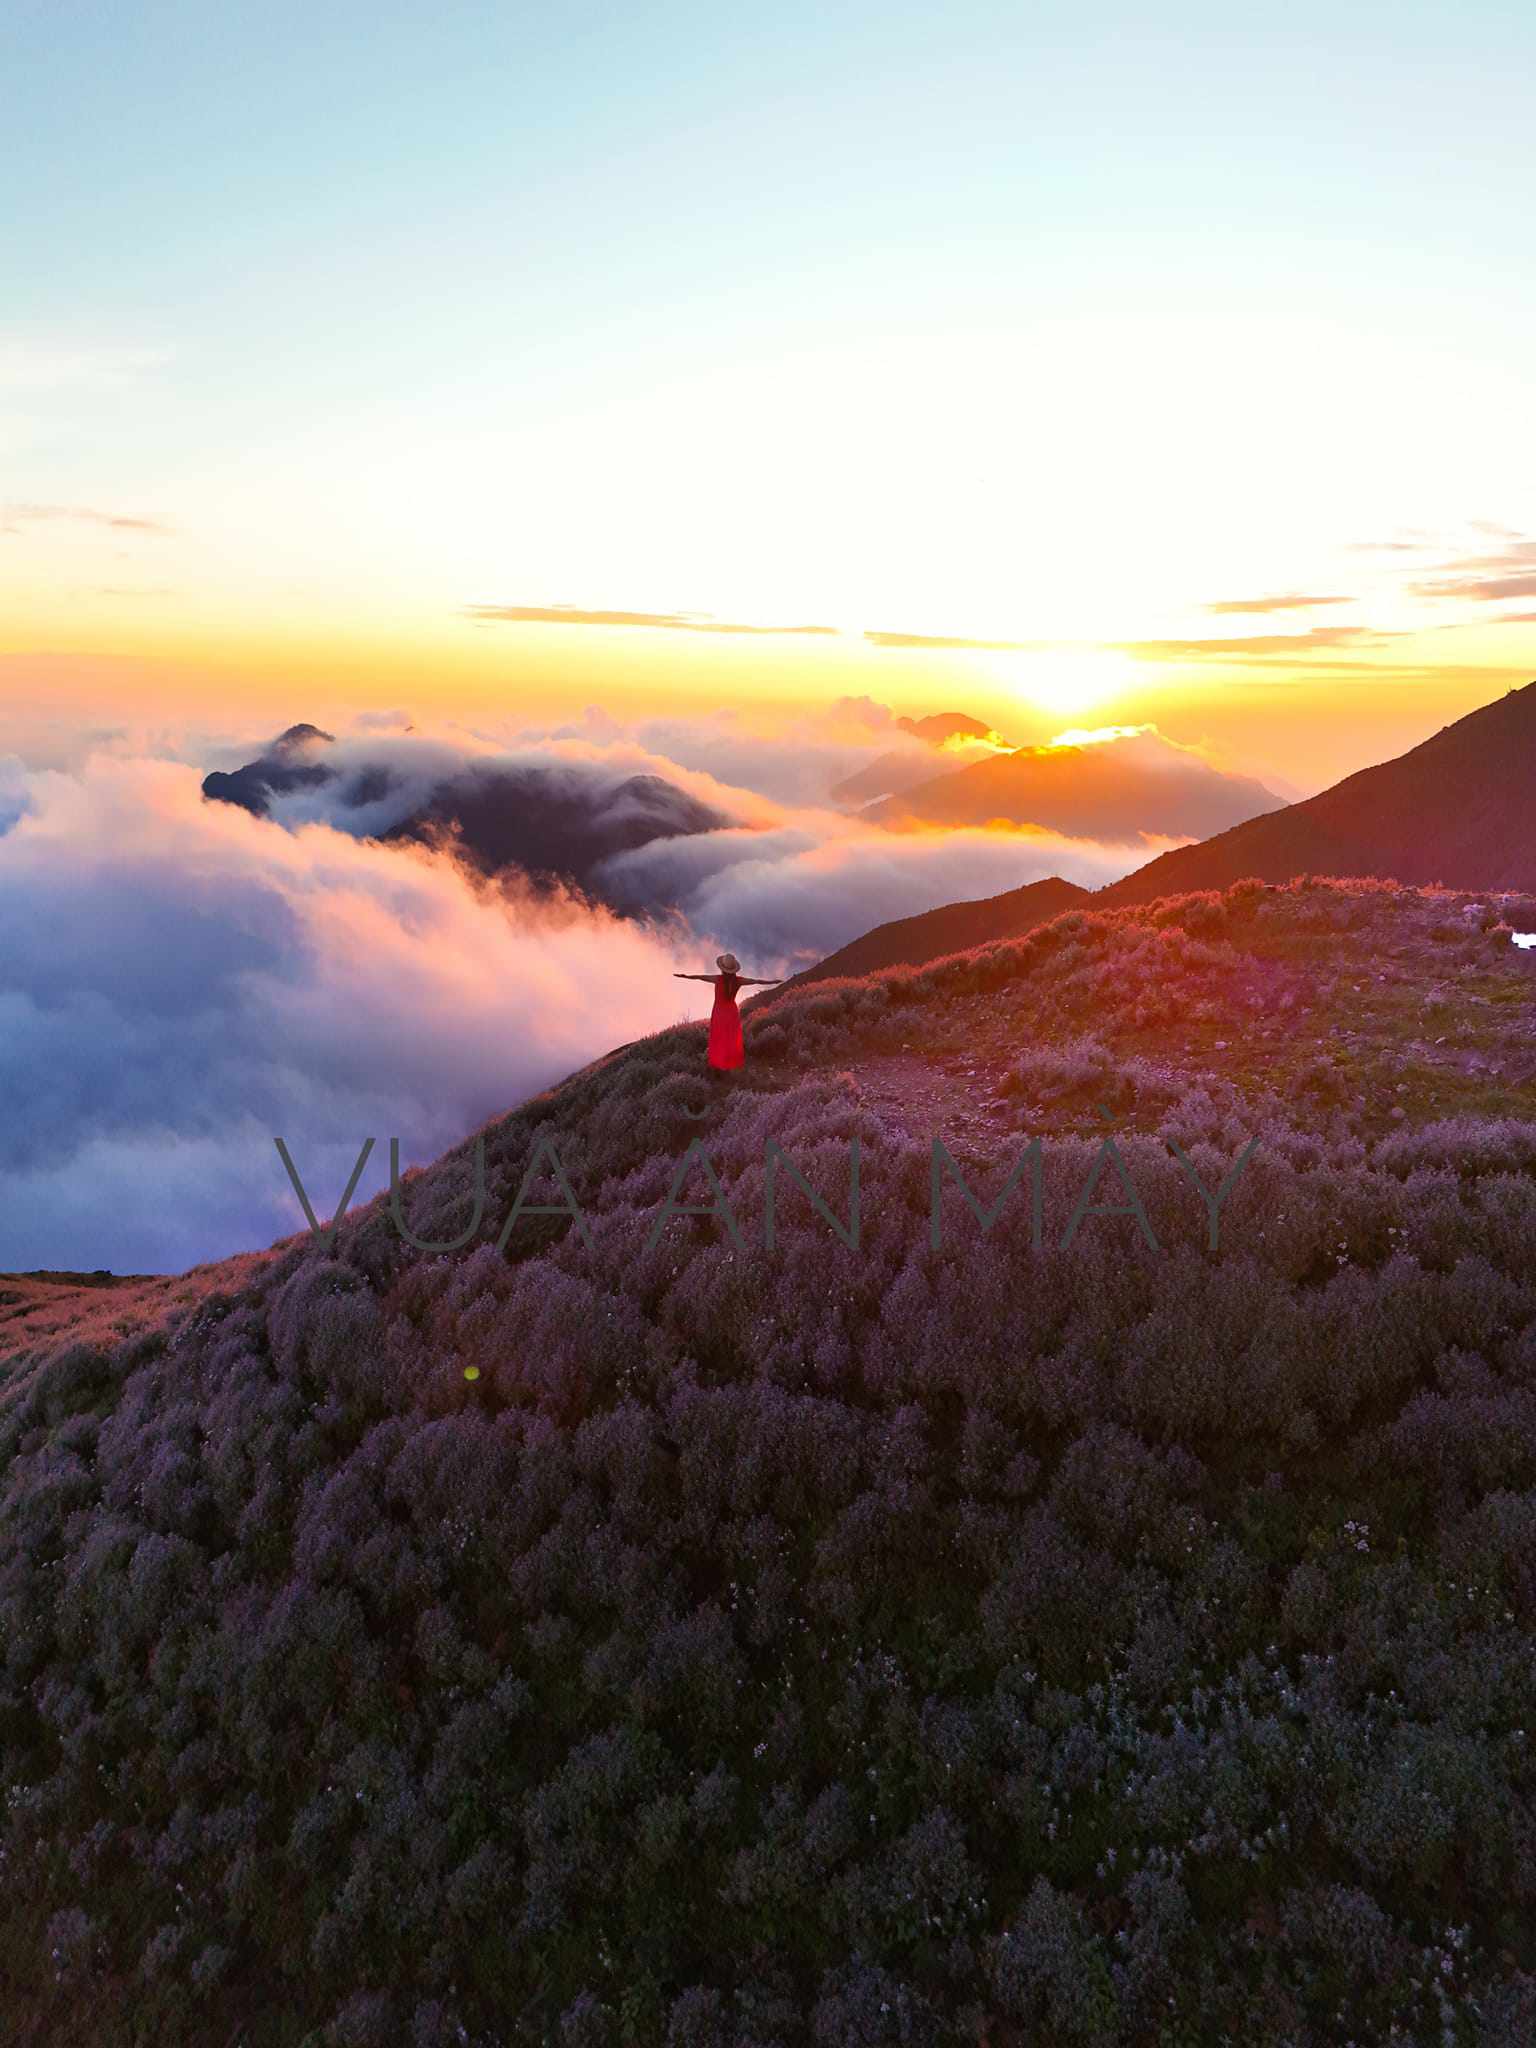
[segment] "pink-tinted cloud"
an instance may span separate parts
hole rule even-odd
[[[1484,603],[1536,596],[1536,540],[1512,538],[1507,546],[1489,553],[1466,555],[1446,563],[1435,576],[1415,581],[1409,587],[1414,594],[1425,597],[1466,600]]]
[[[1449,578],[1419,582],[1412,586],[1415,594],[1428,597],[1460,599],[1491,603],[1536,596],[1536,569],[1528,572],[1471,579]]]

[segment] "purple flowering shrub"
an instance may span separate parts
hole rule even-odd
[[[24,1356],[0,1390],[0,1743],[5,1751],[0,1966],[36,2041],[495,2044],[795,2048],[800,2044],[1527,2042],[1536,1997],[1536,1124],[1444,1116],[1368,1142],[1308,1098],[1255,1100],[1219,1076],[1147,1099],[1109,1166],[1092,1121],[1043,1148],[1038,1247],[1027,1169],[986,1230],[949,1173],[930,1242],[931,1156],[831,1075],[744,1088],[702,1122],[697,1029],[658,1035],[486,1129],[483,1221],[451,1254],[402,1245],[384,1199],[343,1220],[328,1250],[304,1236],[161,1330]],[[1133,1056],[1084,1036],[1089,992],[1114,985],[1120,1022],[1260,988],[1233,935],[1283,913],[1319,948],[1392,912],[1393,892],[1247,885],[1131,918],[1074,914],[1021,940],[862,984],[829,984],[748,1021],[830,1048],[911,1030],[958,991],[1039,983],[1060,1035],[1020,1069],[1111,1085]],[[401,1185],[407,1227],[434,1243],[460,1234],[475,1204],[475,1139]],[[853,1251],[783,1167],[765,1250],[770,1140],[846,1227],[852,1137],[861,1141],[862,1242]],[[657,1221],[690,1143],[702,1136],[724,1209]],[[1028,1141],[1013,1130],[991,1152],[955,1143],[955,1164],[985,1211]],[[516,1199],[558,1207],[550,1140],[584,1215],[526,1214],[497,1242]],[[1207,1200],[1256,1134],[1211,1246]],[[708,1207],[716,1192],[697,1157],[678,1201]]]
[[[1020,1096],[1034,1104],[1102,1104],[1117,1112],[1133,1105],[1164,1105],[1177,1099],[1178,1092],[1170,1080],[1149,1062],[1134,1055],[1118,1056],[1099,1040],[1090,1036],[1031,1048],[1022,1055],[1001,1086],[1004,1096]]]

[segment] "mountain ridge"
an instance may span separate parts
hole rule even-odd
[[[1228,884],[1249,875],[1273,883],[1301,874],[1390,877],[1405,884],[1536,891],[1536,682],[1514,688],[1446,725],[1402,755],[1357,771],[1310,798],[1235,825],[1195,845],[1170,850],[1098,893],[1106,905],[1128,904]]]
[[[811,967],[784,981],[777,993],[822,980],[845,976],[859,977],[888,967],[919,964],[993,940],[1017,937],[1075,905],[1091,902],[1092,892],[1060,877],[1048,877],[984,899],[965,899],[877,925]]]

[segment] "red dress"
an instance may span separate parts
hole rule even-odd
[[[716,1069],[733,1069],[743,1065],[744,1055],[742,1026],[735,995],[742,984],[738,976],[723,972],[714,979],[715,993],[708,1038],[708,1063]]]

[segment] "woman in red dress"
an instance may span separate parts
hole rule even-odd
[[[718,975],[676,973],[674,978],[694,979],[713,984],[715,993],[710,1022],[707,1057],[709,1065],[716,1070],[725,1071],[741,1067],[744,1057],[742,1025],[735,997],[740,987],[777,985],[773,980],[742,976],[739,972],[739,962],[734,954],[722,953],[717,959]]]

